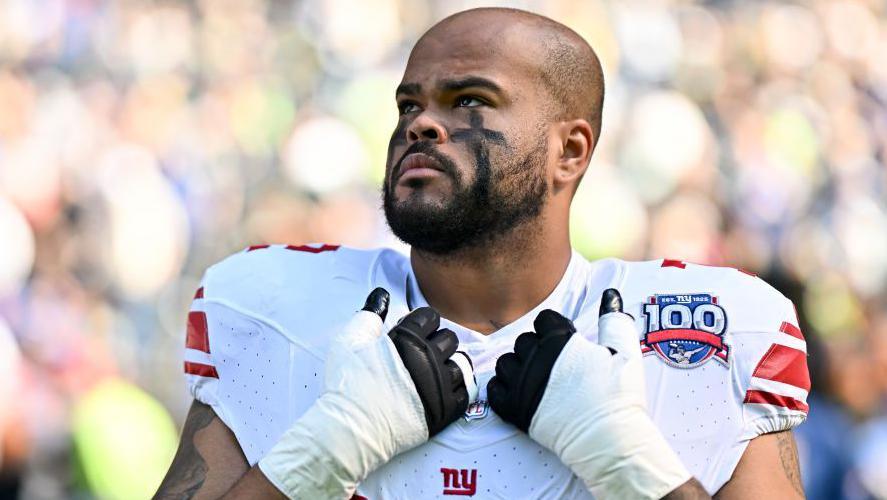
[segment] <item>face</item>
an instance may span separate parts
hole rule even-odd
[[[467,28],[460,34],[457,29],[428,35],[414,49],[397,94],[399,122],[390,139],[383,192],[385,215],[394,234],[417,249],[441,255],[489,243],[539,216],[548,194],[546,175],[547,149],[547,122],[542,112],[532,66],[517,55],[504,53],[498,47],[507,46],[508,33],[488,33],[488,38],[478,37],[478,30]]]

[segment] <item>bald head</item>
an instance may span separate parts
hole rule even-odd
[[[424,44],[457,38],[474,41],[488,50],[519,52],[526,54],[534,67],[533,71],[551,98],[548,104],[552,118],[557,120],[586,119],[593,128],[596,142],[600,134],[604,87],[603,73],[598,57],[588,43],[572,29],[547,17],[521,10],[508,8],[479,8],[460,12],[446,18],[429,29],[416,44],[413,54]]]
[[[462,12],[447,18],[430,29],[414,46],[395,94],[400,117],[389,142],[383,191],[386,217],[393,232],[405,242],[430,254],[443,255],[507,240],[525,248],[550,236],[567,242],[570,202],[588,165],[600,132],[603,83],[600,65],[591,47],[571,29],[544,17],[515,9],[487,8]]]

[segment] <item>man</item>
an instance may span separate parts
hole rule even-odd
[[[791,429],[805,419],[808,384],[804,343],[790,302],[760,280],[739,271],[668,260],[629,263],[611,259],[589,263],[569,248],[568,209],[599,137],[603,87],[602,71],[593,50],[573,31],[547,18],[512,9],[477,9],[456,14],[432,27],[414,47],[396,97],[401,116],[391,139],[383,190],[385,214],[393,232],[413,247],[409,259],[389,250],[361,251],[333,246],[255,246],[208,269],[190,312],[186,369],[195,400],[186,422],[179,451],[157,495],[162,498],[258,497],[337,491],[373,499],[472,496],[484,498],[590,498],[589,490],[600,496],[802,498]],[[460,419],[453,421],[452,408],[466,404],[470,367],[446,361],[456,348],[448,330],[471,359],[481,394]],[[409,335],[429,354],[422,365],[399,341]],[[375,287],[363,312],[351,315]],[[429,394],[441,396],[435,408]]]

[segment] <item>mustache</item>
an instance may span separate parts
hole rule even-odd
[[[456,176],[457,170],[455,162],[446,155],[437,150],[432,144],[426,141],[418,141],[409,146],[403,154],[394,165],[391,172],[391,182],[394,183],[400,176],[402,163],[407,156],[416,153],[422,153],[432,158],[437,162],[444,173],[452,177]]]

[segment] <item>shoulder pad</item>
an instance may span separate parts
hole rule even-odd
[[[730,311],[730,331],[769,331],[780,328],[782,322],[794,317],[794,311],[792,303],[774,288],[750,272],[736,268],[703,265],[669,259],[661,259],[652,261],[638,262],[626,262],[625,280],[633,287],[639,287],[649,290],[651,296],[657,294],[706,294],[715,297],[718,304]]]
[[[798,326],[797,316],[791,301],[770,285],[748,272],[732,268],[707,266],[669,259],[627,264],[625,285],[636,295],[647,294],[649,305],[644,306],[645,315],[657,311],[661,313],[654,328],[645,323],[645,330],[660,330],[669,332],[673,325],[664,323],[673,319],[664,318],[667,304],[690,311],[697,302],[709,302],[718,306],[725,326],[720,328],[723,344],[717,355],[731,367],[737,395],[742,397],[743,431],[747,440],[764,433],[789,429],[804,421],[808,410],[806,400],[810,386],[805,339]],[[651,350],[651,337],[645,337],[644,349]],[[683,319],[691,316],[675,310]],[[688,328],[697,328],[694,322]]]
[[[293,416],[305,411],[320,389],[321,378],[317,374],[322,365],[331,332],[337,329],[335,325],[345,322],[362,304],[377,268],[396,266],[404,258],[386,254],[385,250],[359,250],[331,245],[273,246],[262,245],[248,248],[227,258],[208,269],[194,298],[188,316],[184,355],[184,369],[189,388],[195,399],[211,406],[236,436],[250,464],[254,464],[287,428]],[[290,401],[294,393],[304,395],[292,405],[280,405],[281,401]]]
[[[264,316],[277,312],[283,303],[290,304],[334,292],[348,283],[363,285],[367,283],[374,262],[382,252],[381,250],[362,250],[334,245],[313,245],[262,245],[252,246],[221,261],[208,269],[203,282],[204,293],[207,300],[223,302],[230,306]]]

